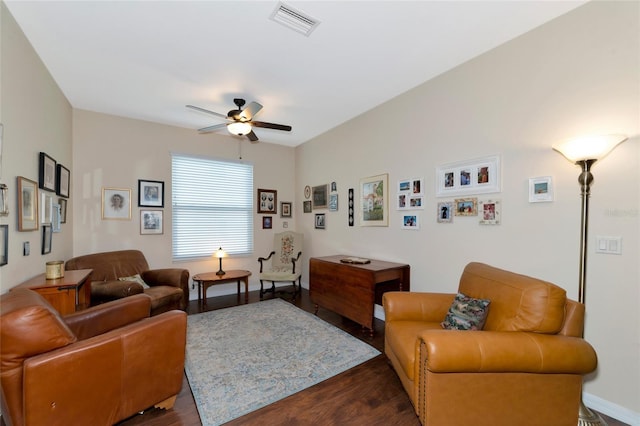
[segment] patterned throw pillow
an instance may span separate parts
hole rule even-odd
[[[123,281],[131,281],[136,282],[140,284],[146,289],[150,288],[150,286],[144,281],[140,275],[141,274],[135,274],[137,275],[126,277],[122,277],[118,278],[118,280]]]
[[[444,329],[457,330],[482,330],[487,316],[490,301],[485,299],[477,299],[469,297],[459,292],[455,297],[444,320],[441,325]]]

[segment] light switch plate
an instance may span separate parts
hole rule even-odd
[[[621,242],[622,238],[618,236],[614,237],[606,236],[596,236],[596,253],[613,254],[621,255]]]

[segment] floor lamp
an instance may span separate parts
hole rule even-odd
[[[622,135],[604,135],[602,136],[590,136],[569,140],[553,146],[553,149],[559,152],[570,161],[581,167],[582,171],[578,178],[581,189],[581,224],[579,270],[579,288],[578,299],[580,303],[586,304],[586,276],[587,240],[590,187],[593,180],[593,176],[590,170],[594,163],[604,157],[618,145],[628,138]],[[584,405],[581,396],[579,411],[578,426],[606,426],[606,422],[597,414]]]

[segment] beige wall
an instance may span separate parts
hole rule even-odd
[[[278,201],[294,201],[294,149],[266,143],[251,144],[246,138],[237,138],[221,134],[200,135],[194,130],[129,119],[75,109],[73,115],[73,144],[74,170],[73,208],[74,220],[73,225],[75,237],[73,251],[75,255],[126,248],[136,248],[142,250],[152,268],[169,267],[185,267],[193,274],[218,270],[218,259],[208,259],[203,261],[171,263],[171,153],[189,154],[221,159],[238,160],[240,149],[243,160],[254,165],[254,187],[278,190]],[[140,235],[140,209],[137,205],[138,179],[165,181],[164,231],[163,235]],[[273,215],[273,230],[262,230],[262,215],[255,214],[254,227],[254,255],[246,257],[231,257],[223,260],[225,269],[244,269],[252,271],[250,285],[253,290],[259,288],[257,256],[267,256],[271,250],[274,233],[284,231],[283,222],[287,220],[289,229],[295,229],[297,217],[281,219],[279,215]],[[101,197],[103,188],[131,188],[132,208],[132,220],[101,220]],[[235,284],[215,286],[208,291],[209,297],[236,290]],[[193,290],[191,298],[197,298],[197,293]]]
[[[41,255],[42,230],[23,232],[17,232],[17,175],[38,182],[39,152],[43,152],[73,171],[71,148],[71,107],[6,8],[5,4],[1,2],[0,50],[1,66],[0,89],[0,121],[4,126],[4,132],[0,181],[8,186],[8,203],[10,210],[9,216],[0,217],[0,224],[9,224],[9,264],[0,267],[0,292],[4,292],[15,285],[45,271],[46,261],[67,259],[72,253],[73,232],[70,224],[62,224],[62,232],[52,235],[52,250],[50,254]],[[29,242],[31,255],[24,257],[22,248],[24,242]],[[59,199],[54,193],[54,200]]]
[[[304,186],[337,181],[340,201],[339,212],[326,212],[326,230],[314,230],[313,214],[303,214],[298,204],[296,214],[307,241],[305,257],[342,253],[409,263],[412,269],[412,290],[455,292],[461,270],[469,261],[479,261],[552,281],[566,289],[570,297],[577,298],[580,209],[578,177],[580,170],[550,148],[552,144],[571,136],[595,133],[623,133],[632,137],[593,168],[595,179],[592,189],[588,265],[586,338],[594,345],[600,359],[597,373],[585,380],[590,402],[605,411],[624,412],[632,425],[640,423],[640,335],[639,211],[640,201],[640,79],[639,2],[595,2],[585,6],[477,58],[297,148],[296,154],[296,193],[302,195]],[[435,167],[451,162],[467,160],[500,153],[502,161],[502,191],[478,199],[501,199],[503,223],[497,226],[478,225],[478,217],[455,217],[452,224],[436,223],[436,202],[452,199],[435,197]],[[399,178],[425,178],[426,208],[418,213],[423,223],[417,232],[400,229],[401,212],[391,209],[389,228],[347,227],[347,189],[358,188],[360,178],[388,172],[391,200]],[[556,200],[551,203],[528,203],[528,178],[552,175]],[[594,253],[594,238],[599,235],[623,237],[621,256]]]

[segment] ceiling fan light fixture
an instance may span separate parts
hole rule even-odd
[[[235,135],[242,136],[249,134],[252,130],[252,125],[246,122],[235,122],[227,125],[227,128],[230,133]]]

